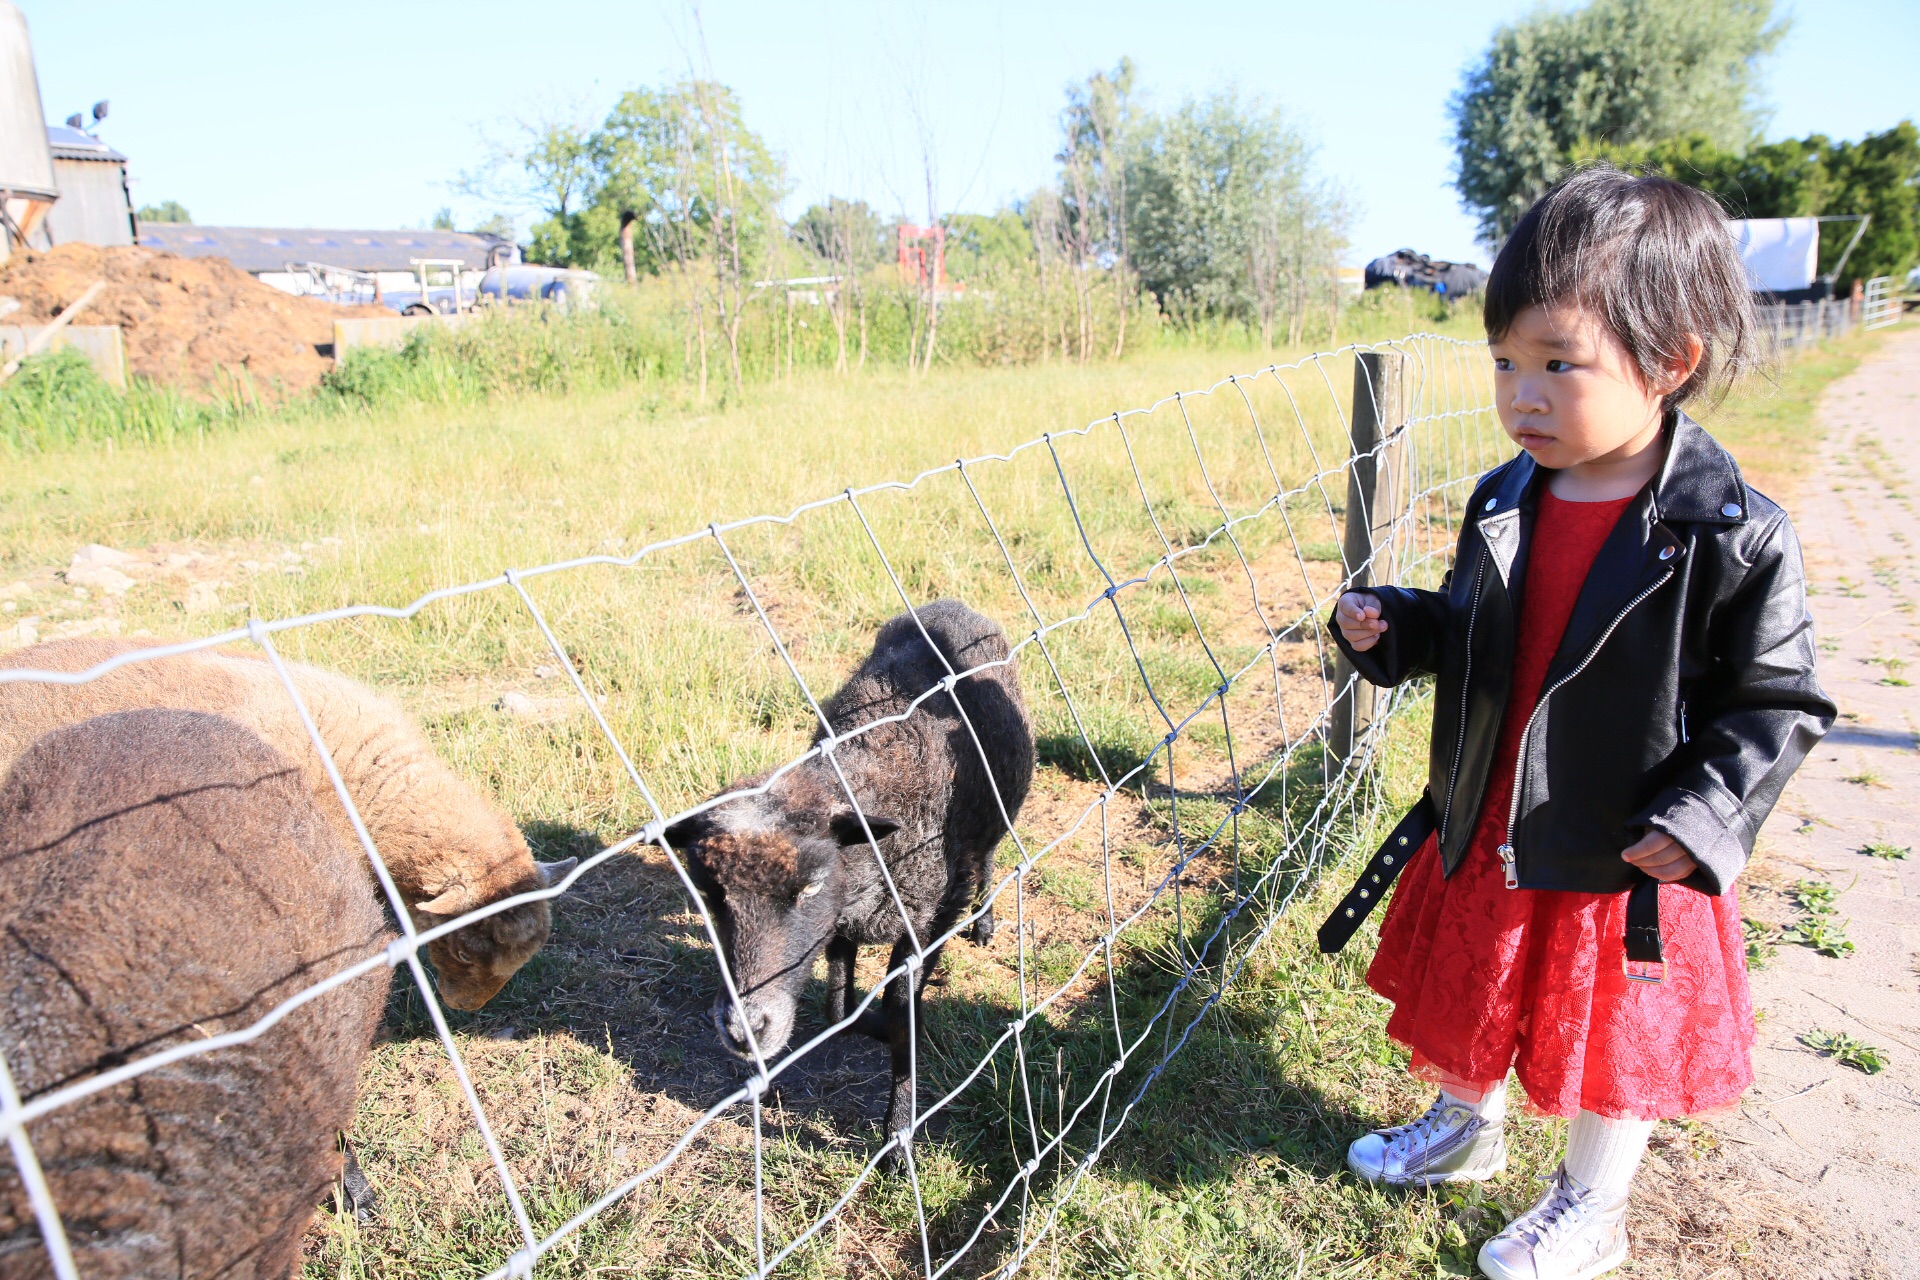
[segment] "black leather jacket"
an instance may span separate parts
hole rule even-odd
[[[1437,676],[1429,781],[1444,868],[1450,876],[1466,854],[1482,804],[1497,806],[1509,831],[1502,854],[1518,887],[1595,892],[1627,891],[1642,877],[1619,854],[1653,827],[1679,840],[1700,865],[1686,883],[1716,896],[1730,887],[1750,856],[1756,834],[1795,768],[1830,727],[1836,710],[1816,682],[1813,626],[1807,612],[1800,547],[1785,512],[1746,486],[1732,457],[1699,425],[1677,411],[1670,419],[1664,467],[1610,532],[1583,586],[1522,742],[1512,794],[1485,794],[1509,693],[1525,568],[1538,494],[1549,473],[1523,454],[1484,476],[1471,498],[1452,567],[1439,591],[1374,586],[1388,628],[1368,653],[1340,646],[1362,677],[1389,686],[1426,673]]]

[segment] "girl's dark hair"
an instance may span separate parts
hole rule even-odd
[[[1519,220],[1494,262],[1485,292],[1484,321],[1490,340],[1501,341],[1521,312],[1531,306],[1576,305],[1600,318],[1624,346],[1649,384],[1657,381],[1666,367],[1686,360],[1689,335],[1697,335],[1704,351],[1694,374],[1663,398],[1668,407],[1677,406],[1708,390],[1723,391],[1758,362],[1756,326],[1748,280],[1722,207],[1706,193],[1662,177],[1636,177],[1600,163],[1580,170],[1550,189]]]

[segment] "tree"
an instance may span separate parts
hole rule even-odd
[[[533,223],[527,255],[531,261],[563,266],[597,266],[601,258],[596,228],[582,210],[595,184],[591,129],[569,114],[553,113],[512,121],[510,139],[487,141],[487,158],[477,170],[462,173],[453,185],[460,193],[482,199],[497,206],[538,208],[546,217]]]
[[[1333,293],[1335,257],[1344,244],[1345,209],[1338,195],[1313,175],[1309,146],[1279,112],[1226,90],[1202,101],[1190,100],[1170,115],[1145,121],[1130,167],[1130,251],[1142,284],[1177,318],[1227,318],[1252,325],[1270,345],[1276,320],[1285,314],[1294,338],[1309,301]]]
[[[1456,186],[1465,205],[1479,216],[1481,238],[1497,242],[1538,196],[1560,177],[1581,147],[1642,144],[1696,134],[1716,148],[1739,153],[1756,139],[1760,117],[1756,96],[1759,64],[1785,34],[1786,22],[1772,22],[1772,0],[1594,0],[1577,11],[1541,10],[1500,30],[1450,102],[1456,145]]]
[[[176,201],[168,200],[143,206],[138,209],[136,215],[137,220],[143,222],[190,224],[193,220],[186,208]]]
[[[848,331],[857,322],[858,342],[857,367],[863,368],[868,354],[864,280],[867,273],[885,258],[888,228],[881,217],[865,202],[830,197],[826,204],[809,205],[789,231],[801,249],[826,264],[830,274],[839,277],[827,294],[836,335],[836,373],[848,372]]]
[[[429,223],[430,230],[451,231],[456,230],[454,215],[450,207],[444,206],[435,212]]]
[[[1920,130],[1909,120],[1891,129],[1851,142],[1835,142],[1820,134],[1732,151],[1697,133],[1639,145],[1588,145],[1576,150],[1574,160],[1604,160],[1634,171],[1658,173],[1714,193],[1735,217],[1763,218],[1867,214],[1871,219],[1834,285],[1839,293],[1849,292],[1855,279],[1904,274],[1920,259]],[[1819,270],[1834,272],[1854,228],[1830,223],[1821,239]]]
[[[741,385],[739,340],[749,270],[765,259],[786,182],[782,166],[761,138],[746,127],[734,92],[712,81],[691,79],[662,90],[637,89],[624,94],[589,143],[595,181],[589,213],[637,258],[644,247],[652,268],[672,268],[689,289],[701,354],[701,393],[706,393],[708,318],[711,314],[727,343],[731,379],[736,391]]]
[[[1118,304],[1118,321],[1113,355],[1117,358],[1124,350],[1127,316],[1133,289],[1127,216],[1128,207],[1127,158],[1138,119],[1132,97],[1137,70],[1131,59],[1123,57],[1111,73],[1096,73],[1068,90],[1068,101],[1061,118],[1064,144],[1056,158],[1061,166],[1061,186],[1067,197],[1067,223],[1078,266],[1084,267],[1098,256],[1109,265]],[[1083,332],[1091,343],[1091,306],[1082,308]]]

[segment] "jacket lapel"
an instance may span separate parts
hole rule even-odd
[[[1478,528],[1492,564],[1510,595],[1515,594],[1514,572],[1519,565],[1523,528],[1523,504],[1538,469],[1529,455],[1521,454],[1506,469],[1500,483],[1481,500],[1481,510],[1474,513]]]

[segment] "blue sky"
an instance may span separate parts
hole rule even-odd
[[[1446,97],[1497,25],[1531,10],[1532,0],[1167,3],[969,0],[964,4],[709,0],[701,11],[712,74],[739,90],[749,122],[785,156],[797,188],[790,212],[828,191],[861,195],[887,211],[925,214],[921,138],[936,157],[936,202],[941,209],[987,210],[1047,180],[1064,84],[1130,55],[1152,100],[1164,105],[1229,83],[1279,104],[1318,145],[1318,163],[1355,204],[1353,261],[1409,245],[1441,256],[1476,257],[1472,223],[1451,191]],[[321,226],[418,226],[445,204],[469,222],[492,210],[450,187],[516,119],[568,113],[595,120],[623,88],[680,76],[702,57],[688,7],[669,2],[552,4],[336,0],[322,7],[253,0],[16,0],[30,21],[46,114],[54,122],[104,96],[114,103],[102,136],[130,156],[137,202],[178,199],[203,223]],[[1911,0],[1801,0],[1789,38],[1767,71],[1772,137],[1816,131],[1850,138],[1920,113],[1920,5]]]

